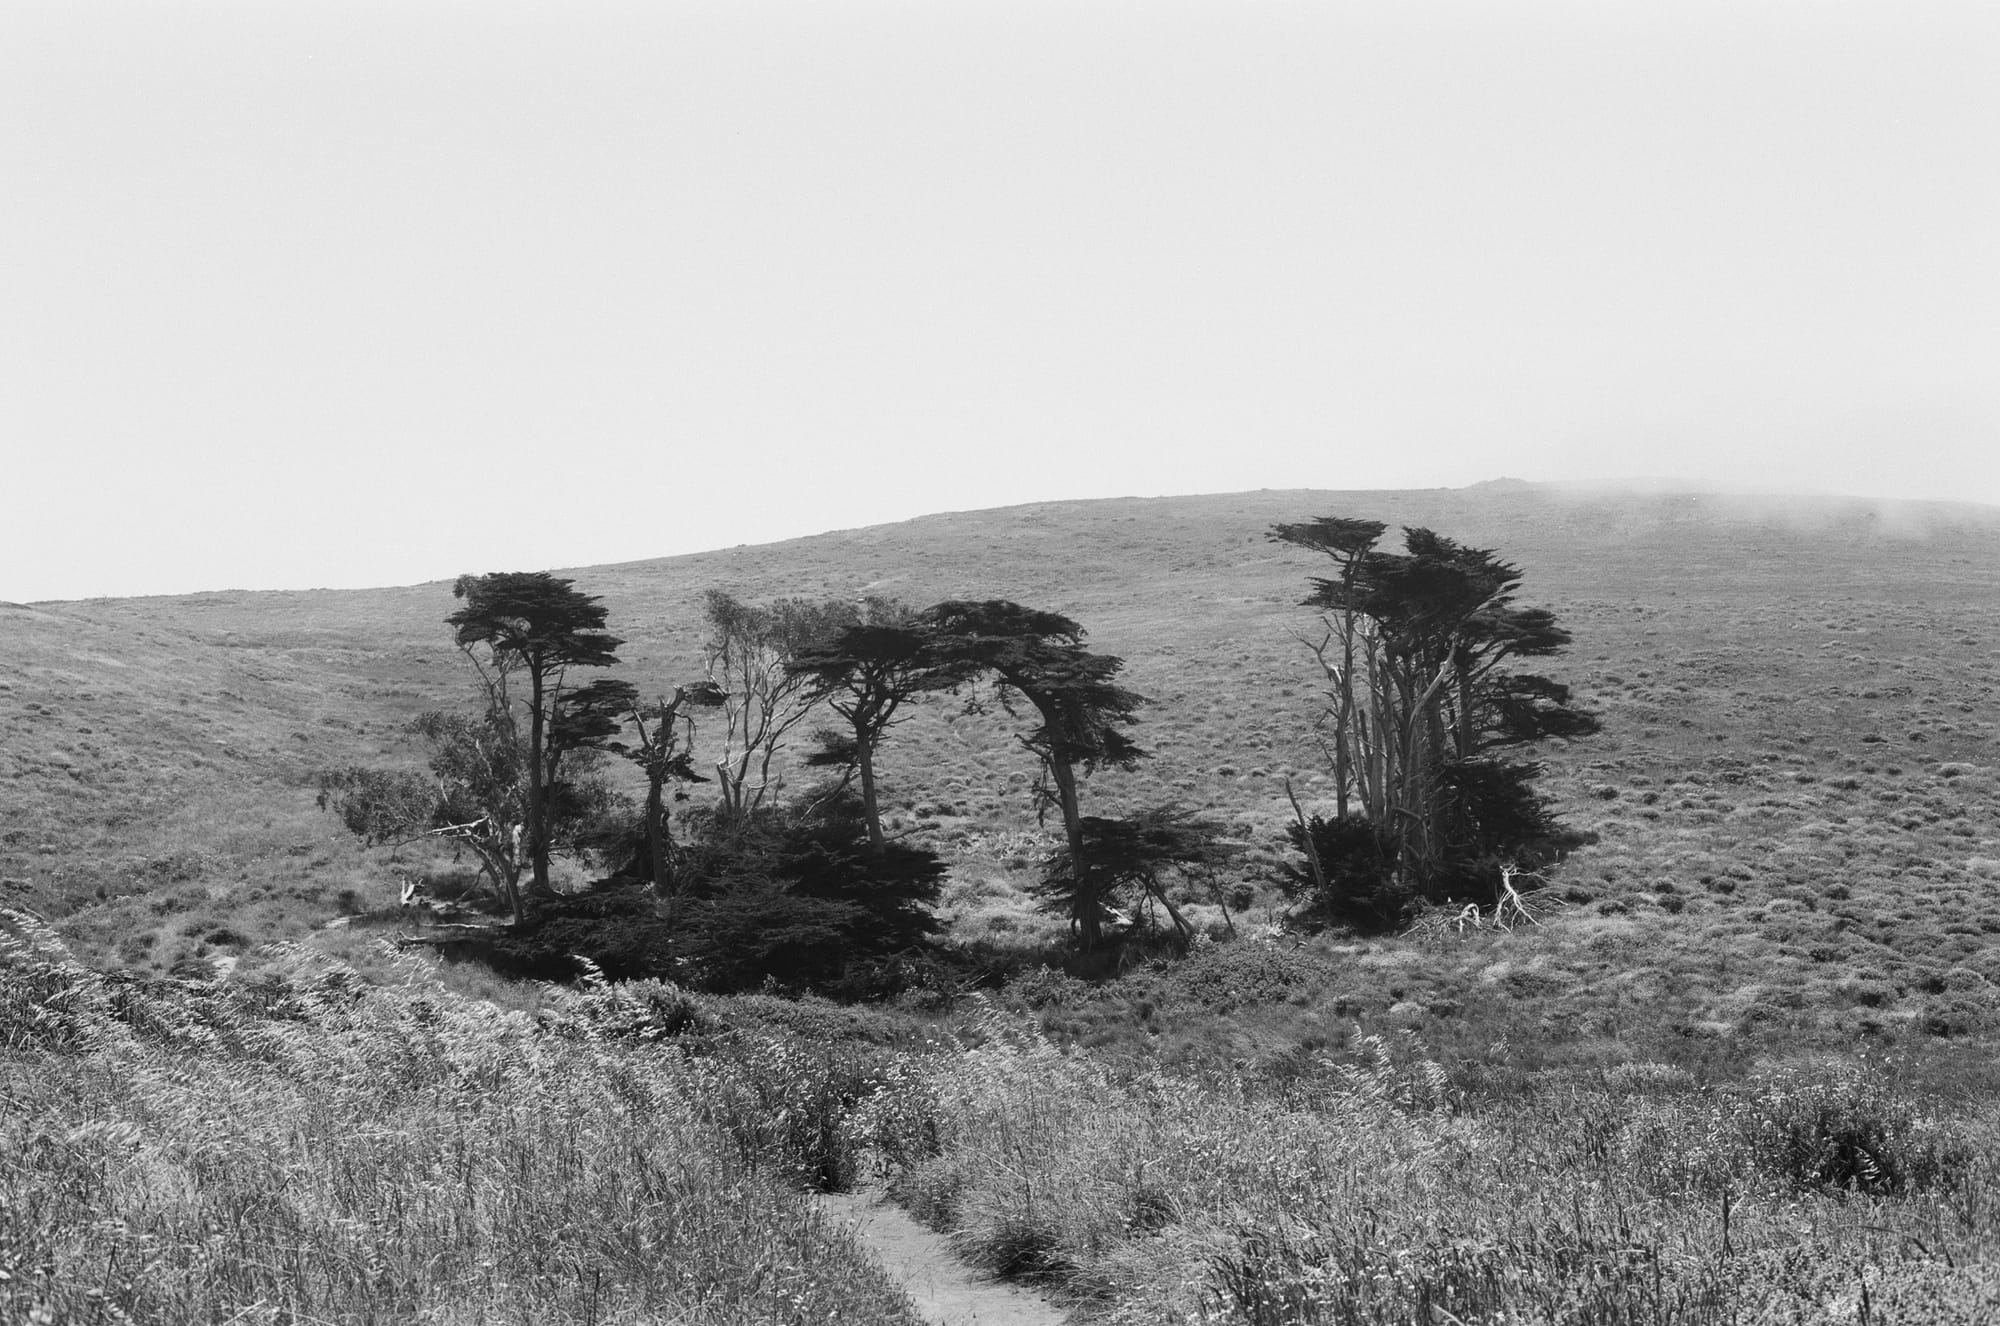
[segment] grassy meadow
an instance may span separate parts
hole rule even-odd
[[[1056,504],[947,515],[759,547],[564,572],[606,603],[629,678],[646,691],[699,675],[700,594],[1009,598],[1074,616],[1154,702],[1135,734],[1155,758],[1085,785],[1086,811],[1177,798],[1220,819],[1243,850],[1223,887],[1185,900],[1206,934],[1186,959],[1128,949],[1115,972],[1063,961],[1061,924],[1032,910],[1033,770],[1004,714],[927,701],[880,759],[895,824],[952,862],[942,907],[959,961],[888,1005],[697,996],[666,986],[533,987],[394,953],[398,871],[443,871],[449,861],[364,850],[313,804],[318,769],[416,758],[403,726],[422,709],[468,703],[468,676],[445,631],[450,585],[0,606],[0,1201],[0,1321],[916,1321],[853,1241],[818,1217],[800,1190],[879,1183],[990,1270],[1043,1283],[1086,1321],[1136,1323],[1976,1322],[2000,1318],[2000,731],[2000,512],[1979,507],[1578,490],[1508,483],[1411,493],[1280,492]],[[1270,524],[1324,513],[1425,525],[1521,565],[1524,603],[1552,608],[1576,642],[1547,669],[1604,718],[1602,735],[1538,752],[1566,822],[1591,835],[1504,923],[1440,912],[1396,937],[1298,933],[1276,879],[1288,778],[1311,810],[1329,785],[1311,735],[1319,682],[1299,641],[1310,559],[1264,538]]]

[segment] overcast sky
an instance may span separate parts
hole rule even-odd
[[[1769,488],[2000,502],[2000,5],[1932,0],[1344,2],[678,0],[0,1],[0,599],[413,582],[473,571],[581,565],[768,540],[949,510],[1072,497],[1671,475]]]

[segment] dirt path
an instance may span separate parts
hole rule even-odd
[[[818,1199],[827,1214],[854,1225],[857,1233],[928,1319],[940,1326],[1065,1326],[1068,1317],[1034,1292],[987,1277],[956,1257],[947,1238],[927,1229],[875,1192],[824,1195]]]

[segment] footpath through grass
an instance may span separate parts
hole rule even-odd
[[[889,1010],[755,996],[711,1000],[656,982],[549,991],[534,1017],[446,993],[413,961],[404,985],[381,989],[301,948],[273,954],[253,980],[135,983],[83,969],[45,929],[14,913],[0,947],[0,1321],[911,1323],[913,1309],[848,1233],[800,1196],[877,1179],[981,1268],[1043,1283],[1101,1324],[1680,1323],[1988,1323],[2000,1309],[2000,1113],[1974,1089],[1947,1100],[1940,1066],[1806,1056],[1767,1061],[1726,1082],[1644,1059],[1513,1074],[1445,1066],[1416,1035],[1360,1035],[1269,1074],[1162,1067],[1057,1045],[1023,1012],[979,995],[930,1026]],[[1278,970],[1269,989],[1238,979],[1229,1000],[1258,1007],[1289,988]],[[1047,1001],[1051,977],[1029,973],[1005,1002]]]
[[[1981,1323],[2000,1313],[2000,1127],[1990,1107],[1947,1114],[1864,1066],[1814,1060],[1770,1064],[1738,1085],[1705,1088],[1683,1071],[1639,1062],[1597,1075],[1555,1076],[1505,1101],[1467,1099],[1416,1041],[1363,1039],[1285,1092],[1255,1093],[1234,1080],[1161,1073],[1114,1075],[1088,1055],[1066,1054],[998,1014],[984,1045],[932,1068],[898,1103],[885,1150],[895,1157],[892,1188],[931,1222],[957,1231],[970,1256],[998,1271],[1044,1277],[1092,1305],[1105,1323],[1172,1323],[1564,1323]]]

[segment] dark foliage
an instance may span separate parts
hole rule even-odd
[[[523,922],[506,933],[459,943],[467,946],[459,954],[446,947],[446,956],[478,957],[501,974],[518,979],[569,981],[584,975],[578,957],[590,960],[612,981],[673,977],[674,936],[651,891],[642,886],[619,880],[581,894],[545,900],[533,908]]]
[[[941,927],[931,909],[942,889],[944,866],[935,851],[894,840],[877,849],[870,846],[857,804],[844,795],[824,804],[790,825],[773,876],[802,897],[852,905],[860,910],[846,937],[850,951],[859,957],[897,952],[934,936]]]
[[[1173,886],[1212,880],[1216,872],[1239,853],[1241,847],[1224,840],[1220,824],[1172,803],[1150,807],[1121,818],[1086,816],[1081,820],[1083,851],[1075,855],[1066,846],[1048,854],[1038,888],[1048,910],[1071,916],[1081,930],[1085,917],[1095,917],[1099,927],[1113,918],[1113,908],[1133,907],[1139,927],[1157,911],[1165,914],[1176,942],[1184,945],[1194,933],[1175,905]]]
[[[847,955],[846,935],[862,912],[853,904],[802,896],[766,878],[737,878],[711,896],[698,899],[687,907],[680,943],[687,960],[686,979],[703,989],[727,993],[775,982],[790,987],[810,987],[838,977]]]
[[[1398,882],[1383,853],[1382,837],[1365,817],[1331,818],[1311,816],[1304,831],[1297,822],[1285,827],[1288,844],[1305,857],[1307,831],[1324,876],[1324,889],[1317,886],[1310,869],[1302,860],[1281,865],[1286,892],[1303,903],[1305,914],[1314,920],[1372,933],[1398,929],[1427,903],[1498,903],[1504,865],[1531,872],[1587,841],[1585,836],[1563,826],[1531,787],[1532,766],[1484,760],[1446,770],[1450,789],[1460,808],[1454,820],[1465,834],[1453,843],[1439,870],[1419,884]]]
[[[875,757],[905,702],[929,692],[952,689],[971,677],[963,661],[941,656],[933,630],[903,607],[888,600],[870,598],[865,605],[865,618],[798,650],[786,663],[789,673],[809,679],[813,698],[828,704],[847,724],[847,731],[816,733],[819,749],[806,761],[809,767],[846,768],[859,782],[861,811],[872,843],[879,848],[886,840],[879,811]]]
[[[662,978],[721,993],[774,983],[789,989],[853,989],[893,973],[891,960],[920,946],[940,929],[931,907],[941,891],[944,869],[935,852],[901,843],[872,848],[855,798],[838,793],[807,804],[762,811],[743,824],[720,817],[698,822],[675,898],[664,898],[645,883],[620,877],[581,895],[545,900],[509,934],[463,949],[510,975],[566,981],[582,974],[575,957],[587,958],[612,979]]]
[[[1289,894],[1305,903],[1307,914],[1316,920],[1366,931],[1384,931],[1402,926],[1415,904],[1414,896],[1396,884],[1382,854],[1380,838],[1369,819],[1356,815],[1330,819],[1314,814],[1303,828],[1296,822],[1286,827],[1286,837],[1294,849],[1318,861],[1323,880],[1317,880],[1306,866],[1288,862],[1281,867]]]
[[[743,989],[770,980],[789,986],[821,987],[928,940],[940,927],[931,909],[941,891],[945,868],[935,852],[899,841],[873,847],[859,800],[847,791],[829,791],[814,799],[760,814],[743,826],[715,825],[727,839],[709,845],[704,864],[689,885],[694,898],[686,918],[684,953],[702,986],[719,990]]]

